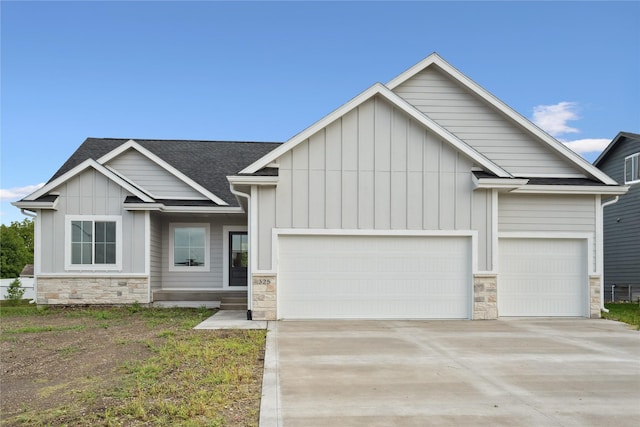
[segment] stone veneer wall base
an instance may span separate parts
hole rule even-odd
[[[490,320],[498,318],[497,301],[497,276],[489,274],[476,274],[473,279],[474,283],[473,290],[474,294],[473,299],[473,320]]]
[[[258,274],[254,273],[252,276],[252,320],[276,320],[276,303],[277,305],[276,295],[277,279],[275,274]]]
[[[601,298],[602,298],[601,291],[601,276],[592,275],[594,276],[589,276],[589,299],[590,313],[589,311],[590,318],[601,318],[601,309],[602,305]]]
[[[149,277],[130,277],[126,276],[110,277],[85,277],[79,276],[65,277],[37,276],[37,293],[36,300],[37,304],[58,305],[69,305],[102,304],[108,305],[137,303],[144,304],[149,304]]]

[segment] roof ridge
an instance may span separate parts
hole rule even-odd
[[[120,138],[98,137],[88,137],[85,139],[90,140],[121,141],[125,142],[131,140],[135,141],[139,141],[178,142],[195,142],[228,143],[245,143],[268,144],[275,144],[282,143],[282,141],[255,141],[233,140],[210,140],[188,139],[179,139],[151,138]]]

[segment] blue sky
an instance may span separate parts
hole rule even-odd
[[[0,66],[1,219],[4,224],[24,218],[9,202],[19,199],[50,178],[86,137],[285,141],[378,81],[385,83],[434,51],[477,83],[590,160],[620,131],[640,132],[640,2],[210,2],[89,2],[0,2],[1,25]]]

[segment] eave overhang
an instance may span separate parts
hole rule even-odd
[[[600,195],[623,195],[629,190],[629,186],[617,186],[603,185],[589,186],[555,185],[525,185],[511,191],[512,193],[545,194],[563,194]]]
[[[57,210],[57,207],[59,199],[58,195],[49,195],[40,199],[32,200],[22,200],[10,203],[14,206],[20,209],[24,209],[32,211],[37,210]]]

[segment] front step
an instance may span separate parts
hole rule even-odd
[[[153,305],[158,306],[201,307],[201,306],[212,307],[218,307],[222,310],[247,310],[247,291],[241,291],[204,290],[192,291],[169,290],[159,290],[153,292]]]

